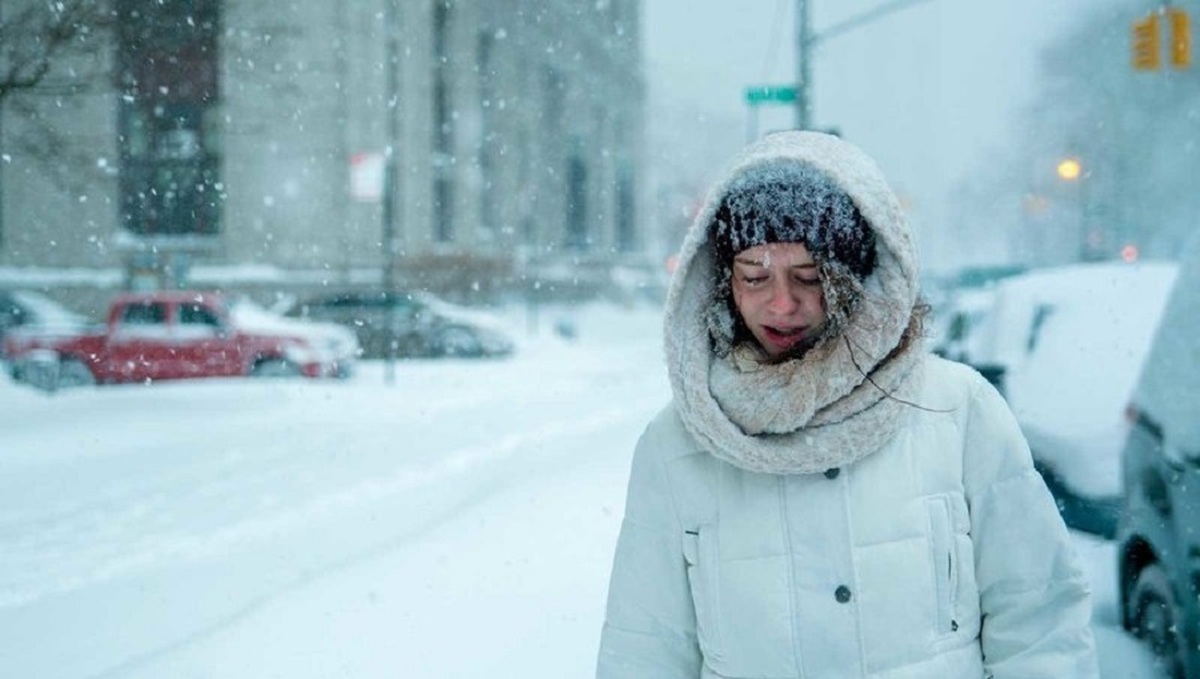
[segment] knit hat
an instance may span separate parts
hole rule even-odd
[[[735,255],[750,247],[775,242],[802,243],[820,266],[841,265],[861,281],[874,270],[877,260],[875,234],[849,196],[825,173],[808,164],[793,159],[759,165],[731,182],[715,214],[713,242],[715,261],[719,266],[730,266]]]

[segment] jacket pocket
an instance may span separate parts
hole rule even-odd
[[[940,634],[950,634],[958,631],[959,625],[957,609],[957,598],[959,586],[959,561],[956,551],[955,529],[952,520],[949,498],[943,495],[929,498],[927,504],[930,527],[930,546],[933,575],[937,600],[937,628]]]
[[[714,659],[722,658],[722,648],[720,627],[719,572],[718,552],[714,543],[714,528],[703,526],[697,529],[685,531],[683,542],[683,551],[687,566],[688,579],[695,611],[698,642],[705,656]]]

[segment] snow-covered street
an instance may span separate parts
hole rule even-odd
[[[590,307],[575,313],[578,338],[563,340],[546,329],[527,337],[514,357],[499,361],[410,361],[397,364],[395,385],[385,385],[383,364],[365,362],[348,382],[235,380],[88,389],[49,395],[0,380],[0,676],[44,679],[118,677],[587,677],[592,673],[613,543],[619,526],[629,456],[642,427],[669,397],[659,349],[659,317],[654,307]],[[1112,544],[1076,535],[1096,591],[1095,623],[1105,678],[1157,677],[1146,652],[1118,628]]]

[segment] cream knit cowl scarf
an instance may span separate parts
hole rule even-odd
[[[813,473],[846,465],[878,450],[895,436],[919,391],[923,350],[920,338],[913,338],[898,349],[917,300],[918,280],[912,237],[896,200],[875,164],[858,149],[832,136],[806,131],[773,134],[747,149],[723,181],[715,187],[686,237],[667,301],[665,331],[668,371],[678,411],[688,431],[712,454],[749,471],[780,474]],[[789,160],[807,163],[826,173],[848,194],[877,235],[876,269],[866,278],[860,303],[836,336],[823,342],[798,359],[776,364],[761,362],[753,347],[742,345],[723,357],[713,350],[715,333],[732,332],[733,322],[725,308],[713,308],[718,268],[712,260],[710,241],[714,215],[731,180],[759,165]]]

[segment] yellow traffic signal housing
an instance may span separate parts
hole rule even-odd
[[[1137,70],[1158,70],[1161,66],[1161,53],[1160,22],[1158,14],[1152,14],[1140,21],[1134,21],[1132,35],[1132,59],[1133,67]]]
[[[1170,27],[1170,61],[1172,66],[1178,69],[1184,69],[1189,67],[1191,62],[1191,41],[1190,20],[1186,11],[1180,8],[1172,7],[1167,10],[1167,15]]]

